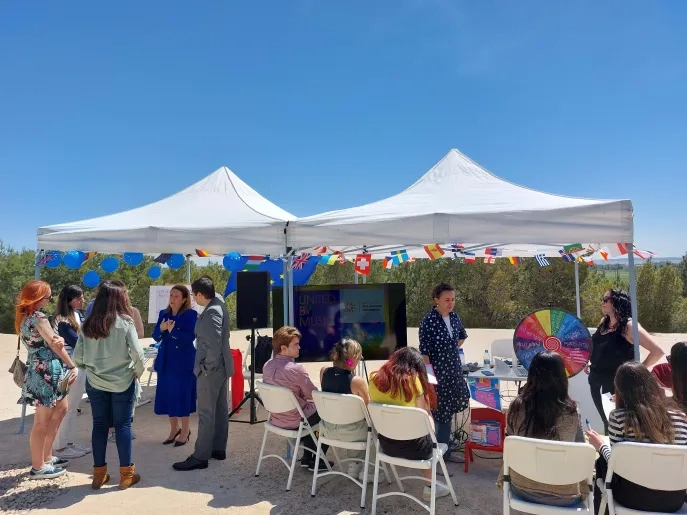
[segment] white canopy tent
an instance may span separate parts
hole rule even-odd
[[[488,246],[507,246],[514,250],[511,255],[523,255],[522,251],[548,248],[544,254],[551,256],[565,245],[584,242],[629,243],[632,250],[633,234],[633,208],[630,200],[601,200],[568,197],[541,192],[517,185],[501,179],[454,149],[411,186],[397,195],[361,206],[328,212],[299,219],[288,227],[288,243],[293,248],[304,249],[322,245],[363,249],[375,254],[393,249],[445,242],[484,242],[473,246],[480,248]],[[628,252],[633,319],[637,320],[636,285],[633,251]],[[639,358],[637,324],[634,325],[635,358]],[[292,320],[292,309],[285,307],[289,314],[284,320]]]
[[[195,255],[195,248],[217,255],[233,252],[244,254],[266,254],[279,255],[285,252],[285,228],[288,221],[297,218],[263,197],[244,182],[227,167],[222,167],[208,176],[174,195],[148,205],[111,215],[80,221],[38,228],[38,248],[65,251],[73,249],[111,253],[133,252],[156,253],[174,252]]]
[[[329,212],[298,219],[289,230],[290,246],[301,248],[328,244],[341,246],[426,244],[430,242],[482,242],[486,239],[507,244],[566,244],[583,241],[602,242],[633,242],[632,202],[628,200],[598,200],[567,197],[540,192],[513,184],[497,177],[456,150],[452,150],[414,184],[397,195],[362,206]]]

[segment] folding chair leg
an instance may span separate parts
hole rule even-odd
[[[371,515],[376,515],[376,511],[377,505],[379,475],[375,474],[373,482],[373,491],[372,506]],[[379,452],[377,452],[375,460],[375,469],[378,469],[380,464]],[[377,446],[377,451],[380,449]],[[395,474],[395,468],[394,471]]]
[[[401,480],[397,472],[395,465],[391,464],[390,465],[397,484],[401,492],[405,492],[405,490]]]
[[[316,455],[315,460],[315,464],[312,483],[311,493],[311,497],[315,497],[316,493],[316,488],[319,470],[320,457],[321,451],[321,444],[318,438]]]
[[[260,469],[265,446],[268,432],[267,428],[265,428],[263,439],[261,447],[258,461],[255,474],[255,477],[258,477]]]
[[[290,491],[292,485],[292,481],[296,465],[298,453],[298,448],[300,444],[302,428],[302,425],[299,429],[298,436],[297,436],[291,464],[289,476],[288,478],[286,490]]]
[[[468,464],[472,455],[472,453],[470,447],[466,445],[464,453],[464,472],[468,474]]]
[[[369,469],[369,459],[371,440],[370,434],[368,431],[368,436],[364,459],[364,463],[362,481],[362,487],[361,500],[360,505],[361,509],[365,509],[365,503],[367,487],[367,481]],[[377,468],[374,471],[377,476]]]
[[[505,482],[503,486],[503,515],[510,515],[510,486],[508,482]]]
[[[431,491],[430,500],[429,515],[435,515],[436,509],[436,471],[437,460],[436,458],[432,460],[431,477],[430,493]],[[446,476],[447,481],[450,479]]]
[[[141,401],[147,400],[153,373],[152,371],[149,371],[149,374],[146,386],[146,391],[143,393]]]
[[[382,462],[381,464],[386,480],[389,483],[387,484],[392,484],[392,481],[388,471],[387,464]]]
[[[458,505],[457,497],[455,492],[447,470],[443,457],[439,457],[439,463],[442,469],[444,477],[445,478],[447,487],[449,490],[455,506],[459,506]]]

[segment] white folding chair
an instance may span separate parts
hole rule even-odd
[[[299,447],[305,449],[307,448],[301,444],[301,439],[307,432],[316,443],[315,430],[317,426],[311,427],[292,391],[284,387],[268,384],[257,380],[256,386],[266,410],[271,414],[277,414],[297,410],[301,420],[298,429],[283,429],[272,424],[269,420],[264,423],[265,430],[255,474],[256,478],[259,474],[262,461],[267,458],[277,458],[290,470],[286,488],[288,492],[291,488],[293,476],[296,465]],[[290,465],[282,456],[274,454],[264,455],[264,451],[268,433],[284,436],[288,440],[295,440],[293,447],[293,454]],[[327,468],[331,470],[329,462],[325,460]],[[307,449],[316,454],[316,449]]]
[[[431,515],[435,515],[436,509],[436,488],[437,484],[448,487],[454,503],[458,507],[457,499],[442,455],[448,450],[446,444],[438,444],[427,412],[423,409],[412,407],[404,407],[371,403],[368,406],[370,416],[377,433],[387,438],[397,440],[409,440],[418,439],[429,435],[433,444],[433,452],[431,458],[424,460],[411,460],[389,456],[383,453],[378,438],[376,440],[376,455],[375,466],[378,471],[381,462],[391,464],[401,492],[390,492],[383,494],[378,494],[378,473],[374,478],[372,515],[376,515],[377,500],[389,496],[402,496],[411,499],[427,510]],[[395,466],[426,470],[431,469],[431,497],[429,507],[419,499],[405,492],[401,481],[407,479],[418,479],[426,482],[425,476],[409,476],[399,477],[396,473]],[[439,482],[436,478],[437,464],[441,466],[446,483]]]
[[[649,512],[630,509],[616,503],[613,497],[612,484],[612,478],[614,473],[627,480],[653,490],[673,491],[687,489],[687,446],[663,445],[643,443],[623,442],[613,446],[608,466],[600,509],[600,513],[604,513],[607,503],[609,515],[645,515]],[[687,514],[687,505],[683,505],[681,509],[674,513]]]
[[[521,512],[539,515],[550,514],[583,513],[594,515],[593,488],[593,474],[596,455],[595,449],[587,443],[562,442],[514,436],[510,436],[505,439],[503,459],[504,473],[503,500],[503,515],[509,515],[511,508]],[[527,502],[516,495],[510,488],[510,473],[511,469],[531,480],[550,485],[569,485],[586,481],[589,491],[588,498],[570,507],[563,507]]]
[[[341,475],[349,479],[362,488],[360,507],[364,509],[367,489],[368,468],[370,463],[370,450],[374,444],[375,435],[374,428],[363,400],[355,395],[330,393],[315,391],[313,397],[319,415],[322,421],[332,424],[350,424],[364,420],[368,427],[366,442],[353,442],[334,439],[326,435],[326,430],[321,431],[318,441],[314,475],[312,485],[311,496],[315,497],[318,478],[330,475]],[[365,459],[355,458],[349,458],[342,460],[337,460],[343,471],[342,464],[348,462],[364,462],[362,482],[345,472],[335,470],[319,473],[319,464],[322,445],[329,445],[332,449],[341,448],[351,450],[365,451]],[[391,484],[388,473],[384,464],[382,464],[386,479]]]

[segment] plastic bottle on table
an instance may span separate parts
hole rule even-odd
[[[491,361],[490,354],[488,350],[485,350],[484,353],[484,362],[483,360],[484,365],[483,369],[489,369],[491,366]]]

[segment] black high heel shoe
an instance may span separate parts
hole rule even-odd
[[[174,446],[175,447],[183,446],[184,445],[188,442],[189,442],[191,434],[191,433],[190,429],[186,440],[187,441],[175,441]]]
[[[175,435],[172,439],[168,439],[163,442],[163,445],[167,445],[171,444],[175,442],[177,437],[180,435],[181,431],[181,429],[178,429],[177,433]]]

